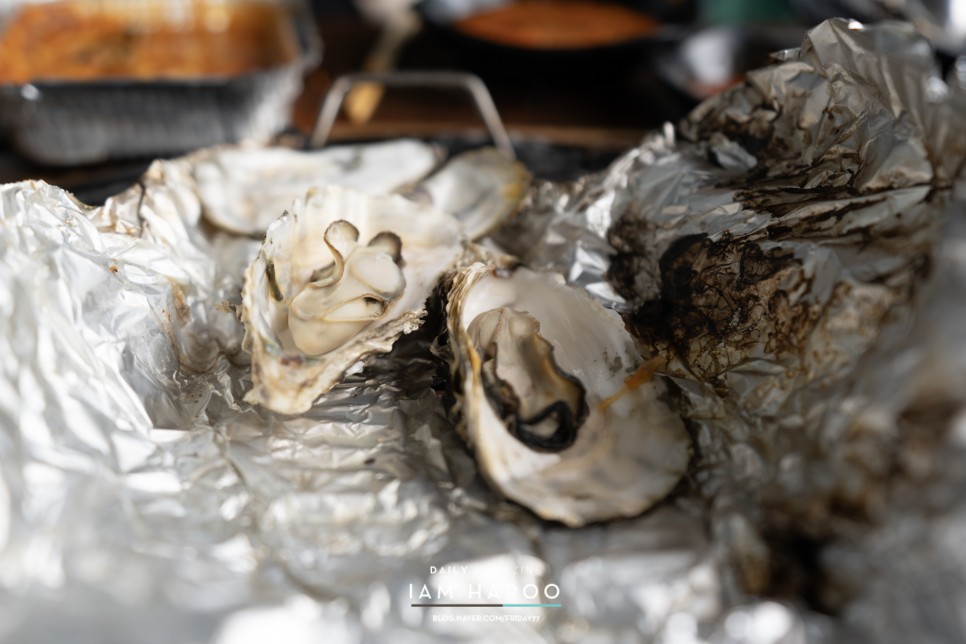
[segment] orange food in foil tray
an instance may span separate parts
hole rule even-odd
[[[189,78],[234,75],[284,64],[298,57],[297,43],[286,14],[277,4],[251,2],[157,2],[142,0],[137,2],[68,0],[25,5],[11,14],[0,36],[0,83],[18,84],[41,80],[67,80]]]

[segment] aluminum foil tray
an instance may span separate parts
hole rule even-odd
[[[302,87],[303,74],[321,59],[321,46],[308,5],[296,0],[275,0],[289,9],[299,55],[286,65],[231,76],[190,79],[72,81],[40,81],[22,85],[0,85],[0,118],[18,152],[33,161],[50,165],[75,165],[119,158],[170,155],[205,146],[247,140],[265,142],[289,123],[291,106]],[[4,3],[3,19],[31,0]],[[127,3],[124,10],[137,11],[145,4]]]

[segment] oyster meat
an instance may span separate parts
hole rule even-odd
[[[691,441],[679,416],[665,402],[665,386],[659,378],[652,378],[620,316],[605,308],[582,291],[566,285],[557,274],[534,272],[504,257],[487,259],[480,250],[480,260],[453,272],[448,281],[447,317],[461,427],[476,455],[482,474],[496,490],[545,518],[573,526],[639,514],[668,494],[687,468]]]
[[[270,226],[258,255],[246,271],[242,318],[246,328],[246,345],[252,353],[252,388],[245,399],[281,413],[304,413],[320,395],[330,390],[352,366],[370,354],[388,351],[398,337],[419,327],[426,312],[426,300],[441,277],[463,252],[462,227],[452,216],[396,195],[373,196],[331,185],[297,199],[290,210]]]

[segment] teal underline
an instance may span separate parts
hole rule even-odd
[[[521,604],[508,604],[504,603],[502,607],[533,607],[554,608],[558,608],[562,607],[562,604],[539,603]]]

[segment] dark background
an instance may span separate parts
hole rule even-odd
[[[698,4],[696,0],[649,1],[629,3],[675,19],[673,36],[588,55],[527,55],[479,47],[453,36],[453,32],[428,23],[400,49],[394,69],[468,70],[479,75],[487,84],[499,112],[522,157],[541,175],[560,180],[600,167],[623,150],[637,143],[648,131],[684,117],[698,101],[659,73],[659,61],[675,54],[685,38],[712,24],[728,24],[759,33],[777,33],[775,28],[794,27],[786,46],[797,45],[802,31],[783,0],[717,0]],[[471,102],[463,93],[449,90],[387,90],[369,121],[353,124],[342,115],[329,138],[334,142],[352,142],[416,136],[462,145],[486,141],[486,132]],[[288,145],[304,145],[314,127],[319,109],[334,78],[364,68],[382,27],[360,14],[350,0],[313,0],[314,19],[325,49],[321,64],[306,77],[304,90],[293,108],[290,130],[280,140]],[[74,191],[88,202],[96,202],[134,182],[151,159],[122,160],[78,167],[41,167],[18,156],[15,151],[0,147],[0,182],[38,177]],[[753,67],[767,62],[767,52],[780,46],[770,44],[741,59],[742,66]]]

